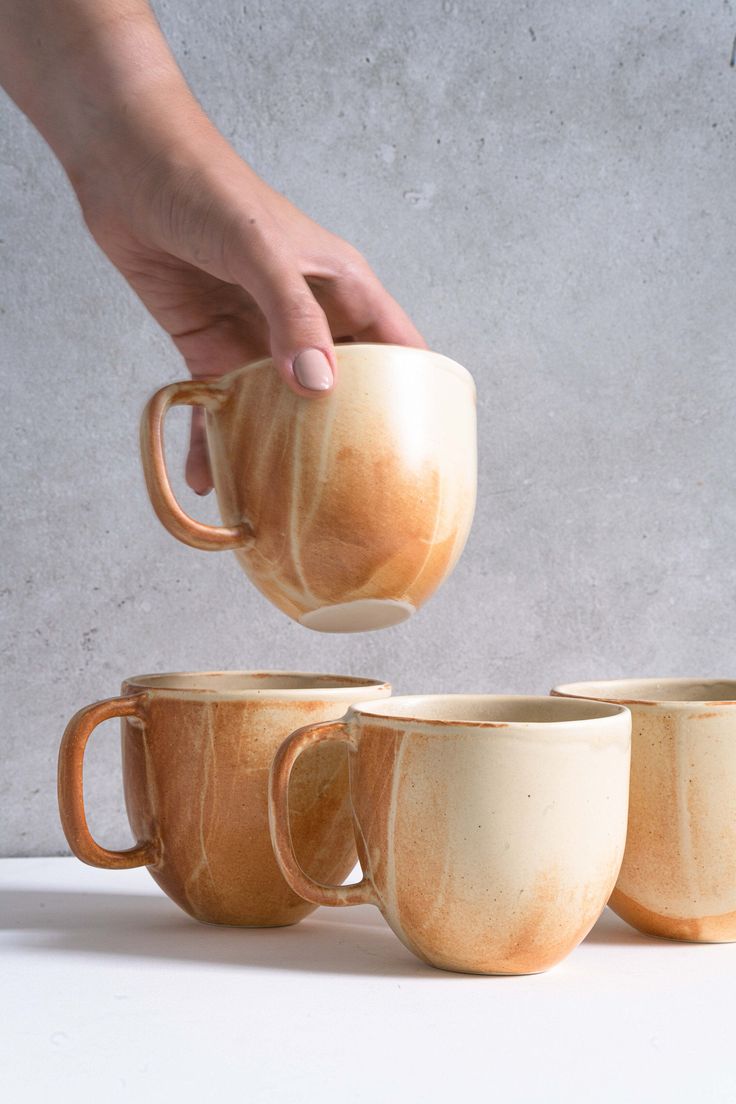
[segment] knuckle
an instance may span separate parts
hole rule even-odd
[[[370,281],[373,275],[370,267],[364,257],[356,250],[350,247],[345,254],[338,265],[336,278],[339,283],[349,286],[355,286],[364,285]]]
[[[306,324],[322,323],[323,315],[321,310],[310,291],[306,290],[293,292],[281,298],[277,305],[277,311],[283,322],[291,326]]]

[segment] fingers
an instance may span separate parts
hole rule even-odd
[[[175,344],[184,357],[192,377],[196,379],[222,375],[243,365],[267,356],[269,352],[269,337],[265,320],[253,301],[239,288],[222,284],[215,294],[197,296],[195,309],[187,313],[186,322],[195,322],[191,328],[172,334]],[[204,415],[201,408],[193,407],[191,417],[190,446],[185,468],[186,483],[199,495],[206,495],[212,488],[213,484],[207,449]]]
[[[338,238],[319,230],[316,235],[320,258],[313,270],[308,249],[300,249],[297,255],[279,234],[271,236],[251,219],[245,228],[241,225],[231,241],[228,259],[228,269],[233,279],[251,296],[264,316],[269,331],[271,355],[278,374],[296,394],[313,397],[330,392],[334,384],[336,371],[333,333],[362,340],[426,348],[424,339],[399,305],[384,288],[360,253]]]
[[[259,305],[247,310],[245,300],[230,314],[218,318],[209,325],[174,338],[184,355],[194,378],[218,374],[263,356],[269,343],[275,367],[288,386],[298,394],[312,397],[327,393],[334,385],[336,364],[332,332],[357,340],[424,348],[427,343],[397,302],[393,299],[361,257],[357,265],[346,266],[339,277],[316,280],[314,294],[298,270],[271,276],[271,281],[250,293]],[[209,493],[213,485],[206,441],[203,410],[194,407],[192,414],[190,445],[186,466],[186,481],[200,496]]]
[[[204,412],[199,406],[192,409],[189,449],[186,462],[185,475],[187,483],[197,494],[202,496],[207,494],[213,489],[213,481],[210,466],[205,433]]]
[[[265,248],[262,242],[248,252],[249,241],[243,240],[235,251],[230,267],[235,279],[253,298],[265,318],[269,333],[271,354],[276,370],[288,386],[298,394],[311,397],[328,392],[333,387],[335,372],[335,355],[330,327],[324,312],[313,295],[294,257],[284,252]]]
[[[266,318],[270,334],[271,353],[275,368],[286,384],[298,393],[311,396],[329,391],[333,387],[335,372],[335,355],[330,327],[325,315],[302,276],[296,271],[293,276],[279,276],[271,286],[263,289],[260,295],[256,292],[257,301]]]
[[[427,348],[426,341],[400,306],[382,287],[381,296],[374,303],[374,307],[371,320],[355,333],[356,340],[408,346],[415,348]]]
[[[333,279],[314,281],[314,294],[325,310],[334,333],[350,334],[354,340],[426,348],[426,342],[406,313],[382,285],[378,278],[361,255],[356,252]]]

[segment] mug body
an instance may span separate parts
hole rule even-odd
[[[465,544],[474,513],[476,486],[475,388],[470,373],[450,359],[423,349],[358,344],[337,347],[338,375],[334,392],[317,399],[304,399],[286,388],[268,360],[231,372],[217,386],[222,401],[207,406],[207,434],[220,513],[227,526],[247,525],[254,535],[251,542],[235,552],[250,579],[278,607],[305,626],[322,631],[361,631],[399,624],[421,606],[451,572]]]
[[[627,843],[622,867],[610,905],[623,919],[645,933],[702,943],[736,941],[736,681],[691,679],[642,679],[570,684],[555,688],[555,694],[624,702],[633,714],[630,812]]]
[[[142,676],[125,681],[123,695],[143,695],[142,716],[122,719],[123,768],[126,803],[131,827],[137,838],[159,840],[159,853],[148,869],[163,891],[191,916],[205,922],[251,926],[277,926],[295,923],[314,910],[285,883],[273,856],[268,829],[267,784],[269,767],[278,746],[293,729],[310,722],[341,717],[351,703],[391,693],[389,685],[357,678],[274,672],[223,672]],[[348,793],[346,749],[335,745],[316,748],[301,759],[291,790],[291,827],[295,848],[305,868],[317,879],[343,881],[356,862]]]
[[[386,920],[405,945],[432,965],[461,972],[517,974],[541,972],[563,959],[583,939],[603,910],[618,875],[625,842],[630,752],[630,717],[626,709],[593,703],[559,703],[553,699],[452,695],[394,699],[353,708],[346,721],[350,745],[350,784],[360,859]]]

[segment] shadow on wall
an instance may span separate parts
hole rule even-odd
[[[275,929],[249,929],[200,924],[183,914],[167,898],[148,894],[92,893],[18,889],[0,890],[0,930],[24,932],[24,942],[35,950],[106,956],[127,956],[196,963],[233,968],[242,967],[352,976],[458,978],[464,975],[444,973],[421,963],[397,940],[376,909],[365,905],[343,910],[321,910],[298,925]],[[586,943],[650,946],[669,942],[642,936],[607,910],[587,938]]]

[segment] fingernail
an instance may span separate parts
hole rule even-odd
[[[294,374],[301,386],[309,390],[322,391],[330,389],[334,383],[333,375],[330,365],[324,353],[317,349],[307,349],[298,354],[293,363]]]

